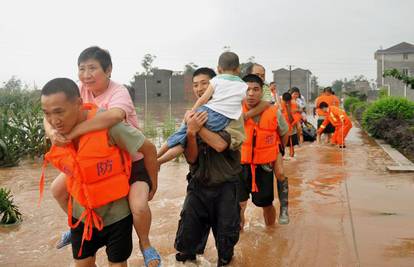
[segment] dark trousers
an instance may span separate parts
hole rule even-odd
[[[175,247],[177,251],[188,254],[203,254],[208,235],[211,227],[214,236],[219,258],[225,259],[229,259],[233,256],[234,248],[239,239],[240,225],[240,209],[237,182],[226,182],[218,186],[212,187],[207,187],[192,179],[189,183],[187,189],[187,193],[181,214],[175,241]]]

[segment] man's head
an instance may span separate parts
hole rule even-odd
[[[331,87],[325,87],[323,91],[324,93],[324,94],[328,95],[332,95],[333,93],[333,91]]]
[[[257,63],[252,63],[247,69],[247,73],[249,74],[253,74],[258,76],[263,80],[261,81],[265,82],[265,68],[261,65]]]
[[[292,97],[290,93],[289,92],[285,92],[282,96],[282,100],[287,103],[291,103],[290,102],[292,99]]]
[[[246,94],[246,99],[247,105],[251,108],[252,108],[259,104],[263,96],[263,80],[258,76],[253,74],[249,74],[243,77],[243,81],[248,85],[248,88]]]
[[[238,55],[232,52],[225,52],[220,55],[218,62],[218,72],[221,73],[228,73],[232,74],[237,75],[240,73],[240,66],[239,59]]]
[[[216,76],[216,73],[212,69],[204,67],[197,69],[193,74],[192,83],[193,81],[193,91],[197,98],[201,97],[208,87],[209,86],[209,82],[212,78]]]
[[[78,87],[74,81],[66,78],[57,78],[48,82],[41,90],[41,104],[45,117],[49,124],[61,134],[68,134],[78,122],[82,111],[82,100],[80,96]]]
[[[321,109],[326,112],[328,111],[328,109],[329,105],[325,102],[321,102],[319,105],[319,109]]]

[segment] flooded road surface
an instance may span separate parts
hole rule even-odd
[[[357,260],[352,235],[346,192],[344,182],[348,182],[352,210],[355,228],[355,238],[361,266],[414,266],[414,174],[391,174],[385,171],[385,166],[393,163],[378,146],[355,127],[350,135],[342,164],[342,154],[337,148],[313,144],[306,144],[297,150],[297,160],[285,161],[285,173],[289,177],[290,191],[290,209],[291,223],[286,226],[265,227],[260,209],[254,207],[250,202],[246,213],[247,223],[236,247],[234,260],[230,266],[356,266]],[[47,191],[40,208],[37,207],[38,195],[37,185],[41,166],[37,163],[26,163],[17,168],[5,169],[0,170],[0,186],[10,188],[15,196],[15,201],[20,208],[25,221],[16,228],[0,228],[0,266],[72,266],[70,246],[58,251],[54,247],[61,232],[67,229],[65,216]],[[217,258],[213,240],[210,236],[205,254],[194,263],[180,264],[175,262],[173,244],[179,216],[185,193],[187,164],[173,162],[161,168],[158,193],[151,203],[153,218],[151,233],[152,244],[160,251],[165,266],[215,266]],[[134,233],[134,250],[129,262],[129,266],[143,266],[143,260],[138,248],[137,238]],[[97,257],[99,266],[107,266],[104,250],[100,250]],[[47,176],[48,186],[56,173],[50,169]]]

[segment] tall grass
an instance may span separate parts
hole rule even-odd
[[[22,158],[27,157],[33,158],[41,156],[45,151],[47,147],[44,135],[43,123],[43,116],[40,104],[40,95],[39,91],[33,90],[28,90],[21,87],[18,82],[11,83],[9,82],[0,88],[0,167],[7,167],[16,166]]]

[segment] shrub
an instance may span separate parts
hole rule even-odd
[[[167,117],[164,122],[162,129],[162,137],[164,141],[175,132],[176,128],[176,124],[175,120],[171,117]]]
[[[21,221],[22,218],[17,206],[13,203],[13,200],[12,195],[9,189],[1,188],[0,189],[0,224],[12,224]]]
[[[380,99],[372,103],[366,110],[363,115],[362,120],[363,127],[371,134],[375,137],[382,138],[382,133],[379,126],[378,121],[383,118],[388,118],[392,120],[400,120],[407,121],[414,118],[414,102],[408,100],[404,98],[390,97]]]
[[[344,108],[346,112],[350,113],[352,104],[357,103],[355,102],[360,102],[359,98],[355,97],[347,97],[344,101]]]
[[[369,106],[369,103],[367,102],[357,102],[351,106],[352,114],[356,120],[360,123],[362,123],[362,116],[365,111]]]
[[[381,99],[387,97],[388,97],[388,88],[382,87],[381,87],[379,91],[379,98]]]

